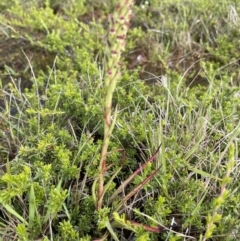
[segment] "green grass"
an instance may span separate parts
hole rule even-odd
[[[184,1],[163,0],[135,1],[130,27],[127,34],[125,49],[121,47],[114,36],[110,38],[108,15],[114,13],[116,1],[81,1],[32,1],[27,3],[20,1],[1,1],[0,26],[0,72],[1,76],[0,103],[1,110],[0,115],[0,240],[64,240],[68,241],[107,240],[162,240],[166,241],[185,240],[236,241],[240,233],[239,218],[239,140],[240,120],[239,47],[239,18],[240,4],[231,0],[211,3],[205,0]],[[109,71],[116,73],[111,63],[121,62],[114,79],[108,77]],[[117,49],[116,58],[110,54],[112,48]],[[115,12],[115,19],[120,16]]]

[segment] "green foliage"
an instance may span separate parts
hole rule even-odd
[[[103,82],[107,38],[107,17],[117,1],[61,1],[10,1],[3,0],[0,4],[2,10],[0,14],[1,29],[0,38],[0,69],[2,81],[0,92],[0,217],[0,234],[3,240],[48,240],[85,241],[98,239],[113,240],[180,240],[194,238],[198,240],[236,240],[240,229],[239,222],[240,197],[239,192],[239,113],[240,99],[238,55],[239,24],[238,15],[240,4],[232,0],[225,0],[220,3],[202,0],[187,1],[159,0],[145,1],[136,1],[132,22],[127,39],[126,50],[123,54],[121,72],[113,97],[112,107],[118,106],[117,118],[108,148],[106,169],[104,175],[104,193],[102,209],[96,209],[99,169],[104,133],[102,122],[105,90]],[[161,143],[160,149],[154,161],[150,162],[121,189],[122,184],[151,157]],[[159,168],[158,172],[144,185],[134,193],[134,189]]]
[[[21,241],[26,241],[28,240],[28,236],[29,236],[27,232],[27,230],[24,224],[20,224],[17,226],[17,230],[18,240]]]
[[[20,196],[29,189],[30,181],[30,173],[31,171],[29,167],[27,166],[25,166],[23,170],[20,174],[15,174],[13,175],[8,173],[4,174],[1,178],[1,182],[5,184],[5,188],[1,193],[0,199],[5,203],[9,203],[12,198],[18,196]]]
[[[68,241],[73,241],[78,239],[79,237],[78,233],[72,226],[69,221],[62,221],[64,222],[60,222],[60,230],[62,239]]]

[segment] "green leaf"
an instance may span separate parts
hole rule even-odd
[[[30,188],[29,195],[29,228],[32,228],[34,223],[35,215],[36,205],[35,200],[35,196],[33,184],[32,183]]]
[[[106,221],[106,227],[110,233],[112,237],[115,241],[119,241],[118,236],[117,238],[116,234],[112,228],[112,227],[109,221]]]

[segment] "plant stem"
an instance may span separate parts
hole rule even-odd
[[[110,28],[109,30],[107,51],[106,68],[104,80],[105,82],[105,87],[104,112],[103,116],[104,118],[104,137],[99,166],[99,185],[98,189],[97,210],[102,208],[104,185],[104,177],[107,165],[107,155],[110,139],[116,120],[117,109],[116,107],[113,123],[111,120],[112,100],[114,91],[116,87],[117,82],[121,75],[120,69],[122,64],[120,62],[121,55],[124,50],[126,42],[125,42],[131,16],[131,9],[133,5],[133,0],[122,0],[117,4],[114,12],[109,18]]]

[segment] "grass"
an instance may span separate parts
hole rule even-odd
[[[166,241],[185,240],[205,241],[236,240],[240,233],[239,220],[239,104],[239,16],[240,4],[230,0],[225,0],[220,3],[211,3],[204,0],[182,1],[163,0],[136,1],[132,7],[130,0],[128,4],[117,5],[117,1],[46,1],[44,5],[37,0],[27,4],[20,0],[15,2],[1,1],[0,7],[5,10],[0,13],[1,76],[0,105],[0,240],[64,240],[68,241],[107,240],[162,240]],[[131,7],[134,13],[129,27],[127,23]],[[122,25],[123,15],[126,19],[123,30]]]

